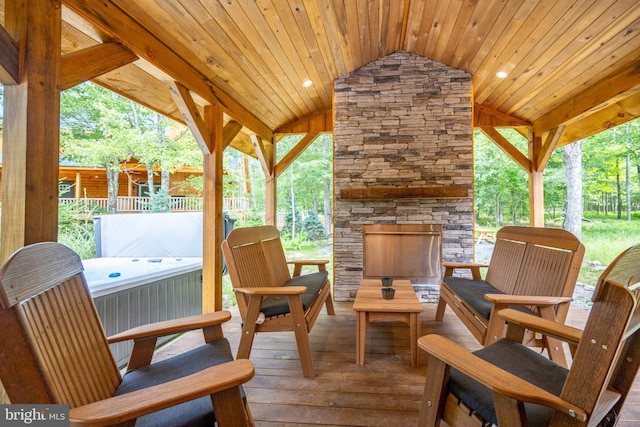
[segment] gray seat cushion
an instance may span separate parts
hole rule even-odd
[[[506,339],[497,342],[473,353],[479,357],[551,393],[559,396],[567,376],[568,371],[547,358],[520,344]],[[497,425],[497,420],[491,391],[479,383],[458,371],[452,368],[450,372],[449,387],[450,392],[464,402],[484,420]],[[530,426],[546,426],[550,421],[554,411],[549,408],[539,405],[526,403],[525,408]]]
[[[463,300],[466,302],[484,318],[488,320],[490,316],[493,304],[484,298],[484,294],[504,294],[504,292],[499,291],[484,280],[474,280],[466,278],[448,276],[443,279],[447,286]],[[524,307],[515,305],[517,306],[510,306],[510,308],[529,313],[533,313]]]
[[[328,271],[312,273],[293,277],[283,285],[284,287],[293,286],[307,286],[307,291],[301,295],[303,310],[305,311],[311,306],[318,295],[324,284],[327,281]],[[264,313],[265,317],[269,317],[286,314],[290,313],[287,296],[277,296],[269,298],[262,303],[260,311]]]
[[[200,371],[206,368],[234,360],[227,339],[220,339],[176,356],[163,360],[127,373],[117,391],[115,395],[120,395],[177,379]],[[206,396],[195,400],[181,404],[138,418],[135,426],[211,426],[216,421],[210,396]]]

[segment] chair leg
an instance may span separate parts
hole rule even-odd
[[[236,427],[244,427],[252,425],[252,420],[246,411],[242,398],[239,386],[212,394],[211,398],[216,418],[216,424],[221,427],[229,426]]]
[[[254,295],[250,298],[245,319],[244,320],[243,328],[236,358],[241,359],[249,359],[256,330],[256,322],[259,313],[262,297]]]
[[[436,315],[435,320],[438,321],[442,321],[445,313],[446,307],[446,303],[442,297],[440,297],[438,303],[436,311]]]
[[[327,313],[329,315],[335,315],[335,312],[332,299],[332,295],[331,292],[330,292],[325,301]]]
[[[299,295],[290,295],[288,299],[291,316],[293,324],[293,328],[296,340],[302,371],[304,377],[315,377],[315,372],[308,334],[307,324],[305,319],[301,301]]]
[[[549,358],[556,363],[566,368],[569,368],[564,349],[564,342],[558,339],[546,336],[544,338],[544,342],[548,352]],[[539,308],[540,317],[557,322],[554,306],[545,306]]]
[[[446,386],[448,379],[449,367],[439,359],[429,356],[426,374],[426,379],[420,410],[419,426],[422,427],[431,426],[429,427],[437,426],[444,410],[444,406],[448,392],[447,393]]]
[[[493,395],[494,404],[497,418],[500,425],[511,426],[515,427],[528,425],[524,407],[524,403],[494,392]]]

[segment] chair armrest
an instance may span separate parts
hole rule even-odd
[[[293,264],[294,266],[293,277],[298,276],[301,274],[303,266],[314,266],[314,265],[318,267],[318,271],[326,271],[326,265],[330,262],[327,260],[293,260],[291,261],[287,261],[287,264]]]
[[[562,412],[582,421],[587,419],[586,411],[532,384],[477,357],[459,345],[440,335],[432,334],[419,338],[418,343],[419,347],[434,357],[440,360],[447,365],[451,366],[485,386],[494,392],[520,401],[540,404]]]
[[[477,280],[481,279],[480,269],[490,267],[485,264],[472,263],[450,262],[443,262],[442,265],[445,269],[444,276],[452,276],[454,271],[457,269],[466,269],[471,271],[473,279]]]
[[[486,268],[490,266],[486,264],[473,263],[453,262],[442,262],[442,266],[456,269],[473,268]]]
[[[211,313],[186,317],[178,319],[159,322],[144,325],[127,330],[109,337],[108,338],[109,343],[114,343],[134,339],[157,337],[176,334],[196,329],[202,329],[206,327],[223,323],[231,319],[231,314],[227,311],[220,311]]]
[[[71,425],[88,426],[105,426],[119,423],[129,420],[166,408],[198,398],[236,387],[250,380],[254,374],[253,364],[247,359],[241,359],[214,366],[189,376],[161,384],[74,408],[70,410],[70,417]]]
[[[307,286],[288,286],[284,287],[266,287],[244,288],[238,288],[233,290],[237,293],[242,293],[248,295],[273,296],[292,295],[301,294],[307,291]]]
[[[572,297],[548,296],[533,296],[521,295],[499,294],[485,294],[484,296],[486,300],[493,302],[495,304],[522,305],[527,305],[544,306],[555,305],[563,303],[569,303],[573,300]]]
[[[329,263],[329,260],[290,260],[292,261],[287,261],[288,264],[313,265],[321,266],[319,265],[325,265]]]
[[[499,316],[509,322],[533,331],[562,340],[570,344],[578,345],[581,339],[583,331],[580,329],[537,316],[538,315],[529,314],[513,309],[505,309],[497,311]]]

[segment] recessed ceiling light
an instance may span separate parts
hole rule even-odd
[[[496,76],[499,78],[503,79],[507,77],[508,76],[507,72],[503,71],[500,71],[496,73]]]
[[[310,80],[305,80],[307,81],[304,81],[302,85],[304,86],[302,87],[308,87],[312,85],[314,83]]]

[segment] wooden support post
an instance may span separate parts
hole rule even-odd
[[[4,97],[4,138],[2,186],[3,206],[0,244],[2,261],[18,248],[31,243],[57,240],[58,216],[58,179],[60,100],[58,85],[60,65],[61,37],[61,3],[53,1],[9,0],[5,2],[4,22],[6,31],[15,41],[22,58],[18,84],[5,86]]]
[[[543,149],[542,139],[534,133],[530,138],[529,145],[530,170],[528,170],[529,194],[530,226],[544,227],[544,189],[543,172],[547,162],[539,162],[540,158],[545,156]],[[546,150],[553,149],[547,146]]]
[[[222,173],[223,167],[223,108],[217,104],[212,106],[205,107],[204,120],[210,132],[211,154],[204,154],[203,235],[203,280],[202,295],[203,313],[222,310],[222,257],[221,246],[223,239],[223,177]]]
[[[265,195],[265,224],[277,226],[277,206],[276,177],[275,159],[276,155],[275,150],[275,145],[273,141],[266,143],[256,135],[252,135],[251,138],[256,154],[265,175],[265,184],[266,188]]]

